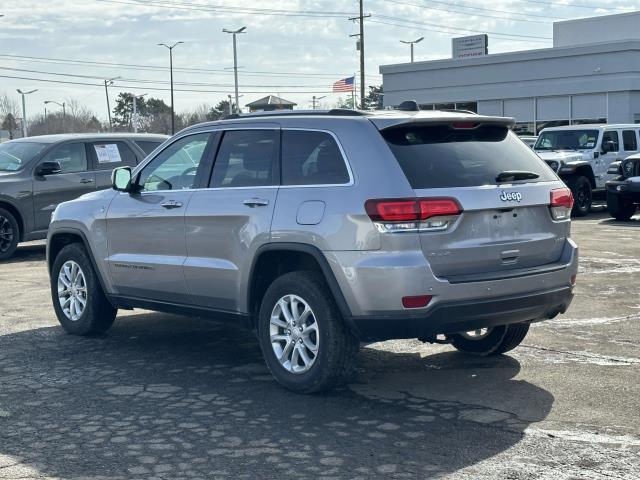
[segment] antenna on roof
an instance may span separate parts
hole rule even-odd
[[[405,111],[420,111],[420,109],[418,103],[414,100],[406,100],[408,101],[403,101],[396,109],[396,110]]]

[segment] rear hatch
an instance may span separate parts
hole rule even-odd
[[[545,163],[510,131],[508,119],[487,119],[469,117],[467,121],[430,122],[422,124],[414,121],[385,128],[381,131],[418,198],[446,197],[456,199],[463,212],[452,217],[445,227],[421,228],[419,233],[423,252],[437,276],[453,281],[458,277],[482,279],[484,274],[491,274],[552,264],[560,259],[565,240],[569,233],[569,221],[554,221],[550,209],[550,191],[562,187],[557,177]]]

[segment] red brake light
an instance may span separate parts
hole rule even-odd
[[[370,218],[374,221],[393,222],[404,222],[417,220],[419,211],[416,200],[401,200],[368,200],[365,204],[365,209]]]
[[[463,211],[456,200],[452,198],[425,198],[423,199],[395,199],[367,200],[365,204],[365,209],[368,215],[373,221],[382,222],[414,222],[427,219],[437,216],[457,215]]]
[[[457,129],[474,129],[479,124],[472,122],[459,121],[457,122],[453,122],[452,124],[452,128]]]
[[[402,303],[404,308],[419,308],[426,307],[433,297],[429,295],[421,295],[419,296],[406,296],[402,298]]]
[[[550,195],[550,203],[551,207],[564,207],[568,209],[572,209],[574,202],[573,196],[571,190],[568,188],[562,188],[558,189],[551,190]]]
[[[461,213],[461,208],[456,200],[449,198],[443,198],[441,199],[423,199],[419,200],[420,207],[421,219],[425,220],[432,217],[437,216],[456,215]]]

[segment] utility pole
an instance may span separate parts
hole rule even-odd
[[[232,115],[233,111],[233,106],[232,108],[233,103],[232,99],[232,95],[228,95],[228,107],[229,115]]]
[[[421,42],[424,38],[425,37],[421,37],[415,40],[409,41],[400,40],[401,43],[410,45],[410,55],[411,63],[414,63],[414,44]]]
[[[22,121],[22,129],[23,137],[27,137],[27,130],[26,109],[25,96],[29,94],[31,94],[37,91],[37,89],[36,89],[26,92],[21,91],[23,90],[17,89],[17,92],[21,95],[22,99],[22,112],[23,116]]]
[[[104,81],[106,100],[108,115],[109,130],[113,132],[113,127],[112,123],[110,107],[109,101],[108,86],[113,85],[113,82],[121,77],[117,76],[119,77],[114,77],[110,79],[105,79]]]
[[[233,40],[234,74],[235,89],[235,93],[236,107],[237,113],[240,113],[239,102],[238,76],[237,53],[237,39],[236,41],[237,34],[245,33],[246,28],[244,26],[236,30],[223,29],[222,32],[232,34]]]
[[[365,101],[365,46],[364,23],[364,19],[370,17],[370,14],[364,15],[364,9],[363,4],[364,0],[359,0],[359,17],[352,17],[348,20],[359,21],[359,34],[351,35],[352,37],[356,36],[359,37],[360,65],[360,94],[361,108],[364,109]]]
[[[166,47],[169,51],[170,61],[170,79],[171,113],[171,131],[172,135],[175,134],[175,123],[174,100],[174,92],[173,77],[172,56],[172,52],[173,48],[180,44],[184,43],[183,41],[179,41],[174,43],[174,44],[170,46],[166,44],[162,43],[158,43],[157,45]]]

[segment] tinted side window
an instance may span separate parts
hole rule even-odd
[[[54,148],[53,150],[46,155],[43,161],[56,161],[60,163],[61,169],[61,173],[69,173],[82,172],[88,170],[86,152],[84,143],[71,143],[69,144],[64,144]]]
[[[614,146],[614,151],[619,151],[619,143],[618,132],[616,131],[605,131],[603,135],[602,144],[603,145],[607,143],[608,142],[613,142]]]
[[[146,165],[140,173],[138,183],[144,191],[176,190],[193,188],[198,168],[203,156],[210,134],[202,133],[181,138],[170,145],[157,155],[150,163]]]
[[[272,130],[233,130],[225,132],[214,165],[210,187],[235,187],[266,186],[274,184],[274,174],[273,169],[277,154],[279,132]]]
[[[319,185],[344,184],[349,182],[349,174],[341,152],[334,138],[326,132],[286,130],[282,134],[282,179],[284,185]]]
[[[121,141],[109,141],[107,142],[94,142],[89,144],[90,155],[95,159],[95,165],[97,170],[111,170],[114,168],[122,166],[137,166],[137,160],[136,155],[126,143]]]
[[[143,150],[145,154],[149,154],[163,142],[157,141],[158,142],[152,141],[146,141],[136,140],[135,143]]]
[[[626,130],[622,132],[623,136],[623,146],[625,151],[637,151],[637,143],[636,132],[633,130]]]

